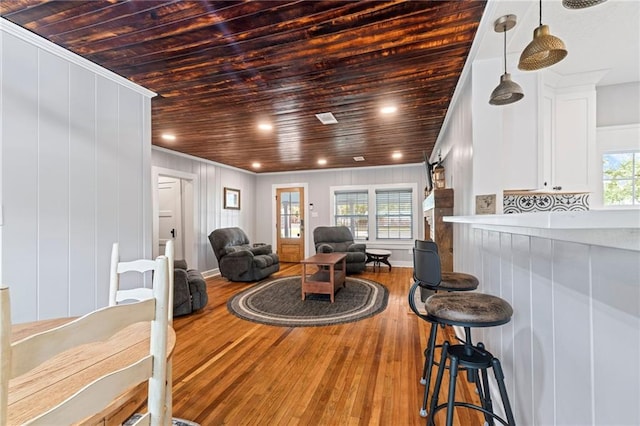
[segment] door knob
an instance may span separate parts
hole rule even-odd
[[[172,236],[172,238],[175,238],[176,236],[176,231],[174,227],[170,232]]]

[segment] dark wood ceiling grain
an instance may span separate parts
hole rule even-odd
[[[258,173],[315,169],[374,166],[423,162],[423,152],[431,153],[468,54],[486,3],[482,1],[117,1],[58,1],[1,0],[0,15],[58,44],[159,94],[152,102],[152,144]],[[332,111],[339,124],[323,125],[314,114]],[[398,106],[396,114],[380,115],[380,108],[388,103]],[[273,131],[266,133],[256,127],[261,120],[272,123]],[[177,140],[168,142],[160,137],[164,133],[174,134]],[[392,159],[392,152],[402,152],[402,159]],[[354,162],[354,156],[364,156],[366,161]],[[327,165],[317,165],[319,158],[327,159]],[[258,170],[251,167],[254,161],[262,164]]]

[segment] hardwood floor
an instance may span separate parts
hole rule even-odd
[[[388,306],[383,313],[358,322],[326,327],[287,328],[262,325],[240,319],[228,312],[226,302],[232,296],[254,284],[233,283],[217,276],[207,280],[209,302],[206,308],[196,314],[174,319],[177,338],[173,367],[173,416],[198,422],[203,426],[216,425],[421,425],[426,423],[419,415],[423,387],[419,383],[428,326],[410,311],[407,301],[412,269],[395,267],[390,273],[385,266],[374,273],[370,266],[360,277],[374,280],[386,285],[390,292]],[[469,410],[458,409],[455,416],[457,425],[483,424],[479,416]],[[275,276],[299,275],[301,271],[299,264],[284,264]],[[474,398],[474,394],[464,389],[464,398]],[[438,413],[438,424],[444,423],[444,413]]]

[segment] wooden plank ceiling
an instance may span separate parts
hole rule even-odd
[[[159,94],[152,102],[152,141],[155,145],[240,168],[260,172],[270,172],[417,163],[431,153],[485,7],[485,1],[116,1],[58,1],[0,0],[0,15],[54,42]],[[324,126],[314,114],[332,112],[339,123]],[[390,103],[398,107],[395,114],[381,115],[380,108]],[[259,121],[270,122],[274,129],[265,132],[257,128]],[[175,142],[162,139],[163,133],[175,135]],[[402,159],[392,159],[392,152],[402,153]],[[316,164],[321,157],[327,160],[327,165]],[[252,167],[254,161],[262,164],[258,170]],[[366,160],[357,162],[352,158],[361,156]]]

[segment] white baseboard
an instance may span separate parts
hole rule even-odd
[[[202,274],[205,279],[220,275],[219,269],[217,268],[215,269],[209,270],[202,272]]]

